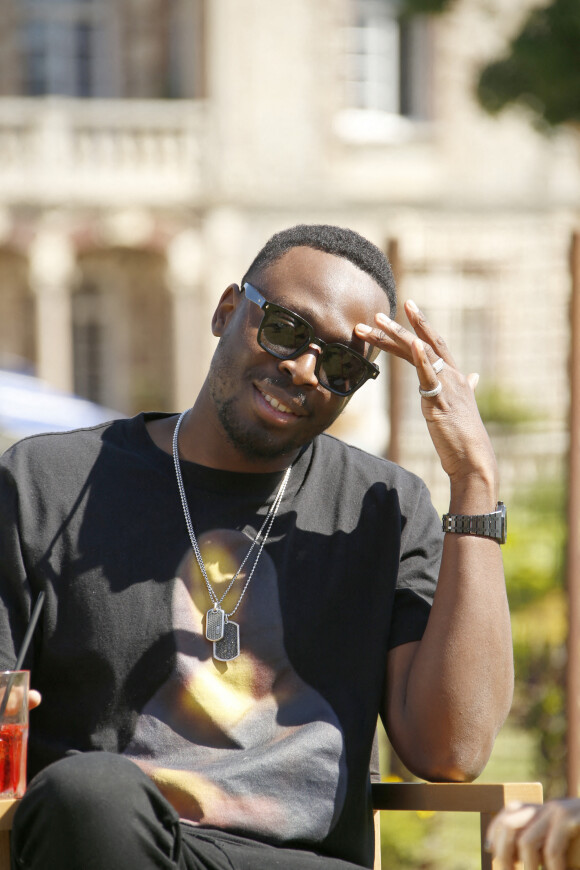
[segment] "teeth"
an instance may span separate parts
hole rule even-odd
[[[267,394],[263,394],[266,400],[272,407],[281,412],[289,414],[293,413],[291,409],[283,404],[273,397]]]

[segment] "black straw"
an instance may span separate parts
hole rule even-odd
[[[15,665],[14,670],[20,670],[24,661],[34,630],[42,609],[44,603],[45,591],[41,591],[38,596],[27,628],[17,660]]]
[[[43,606],[45,597],[45,592],[43,589],[39,594],[34,607],[22,644],[16,663],[13,670],[17,671],[21,669],[35,628]],[[5,712],[10,692],[15,677],[10,677],[0,707],[0,720]]]

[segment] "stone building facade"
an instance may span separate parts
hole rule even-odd
[[[381,246],[398,245],[399,296],[414,298],[441,329],[464,371],[480,371],[482,388],[501,390],[536,416],[522,435],[498,436],[506,490],[540,472],[557,474],[566,448],[569,248],[580,202],[580,151],[571,133],[543,137],[516,110],[491,120],[474,104],[473,85],[478,65],[497,52],[530,4],[511,0],[457,0],[446,16],[397,22],[395,0],[101,0],[0,0],[0,365],[29,366],[49,382],[129,414],[142,409],[179,409],[193,402],[215,344],[208,324],[217,299],[228,284],[239,280],[250,259],[272,232],[299,222],[330,222],[354,227]],[[389,362],[381,360],[382,376],[355,396],[336,432],[379,453],[389,446]],[[400,460],[428,480],[437,502],[445,506],[445,486],[420,416],[414,372],[402,372]]]

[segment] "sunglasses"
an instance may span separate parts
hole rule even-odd
[[[313,344],[320,348],[321,353],[317,354],[315,375],[321,385],[331,392],[343,397],[351,394],[361,387],[366,380],[377,378],[380,368],[359,353],[340,343],[327,343],[315,336],[312,326],[300,316],[288,309],[267,301],[254,286],[245,282],[240,292],[244,293],[247,299],[259,306],[263,312],[263,317],[258,330],[257,339],[259,345],[277,359],[293,359],[301,355]]]

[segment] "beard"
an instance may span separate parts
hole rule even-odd
[[[234,343],[223,335],[215,351],[208,377],[209,392],[219,421],[229,443],[244,457],[251,460],[270,460],[297,453],[303,446],[331,424],[341,412],[342,406],[338,407],[331,419],[327,419],[324,426],[317,426],[313,419],[298,432],[291,434],[269,429],[258,421],[252,421],[240,413],[240,405],[248,391],[255,389],[253,385],[255,377],[263,384],[269,383],[290,392],[304,404],[308,400],[305,392],[292,387],[290,376],[280,373],[274,375],[250,368],[244,369]]]
[[[283,443],[264,428],[252,427],[243,424],[236,412],[235,406],[236,398],[225,399],[218,402],[214,396],[215,406],[219,420],[230,443],[247,459],[273,459],[294,453],[308,441],[311,437],[297,438],[292,438]]]
[[[297,453],[302,447],[331,425],[340,414],[348,400],[344,400],[337,405],[333,413],[325,415],[324,424],[317,424],[313,415],[298,432],[290,434],[271,429],[258,421],[253,421],[240,412],[240,403],[247,401],[248,391],[255,390],[254,383],[256,379],[263,384],[269,384],[290,392],[305,406],[308,400],[306,392],[292,385],[292,377],[279,371],[275,375],[250,367],[244,368],[244,361],[236,347],[236,341],[230,336],[222,335],[213,356],[208,377],[209,392],[219,421],[229,443],[244,457],[251,460],[270,460]]]

